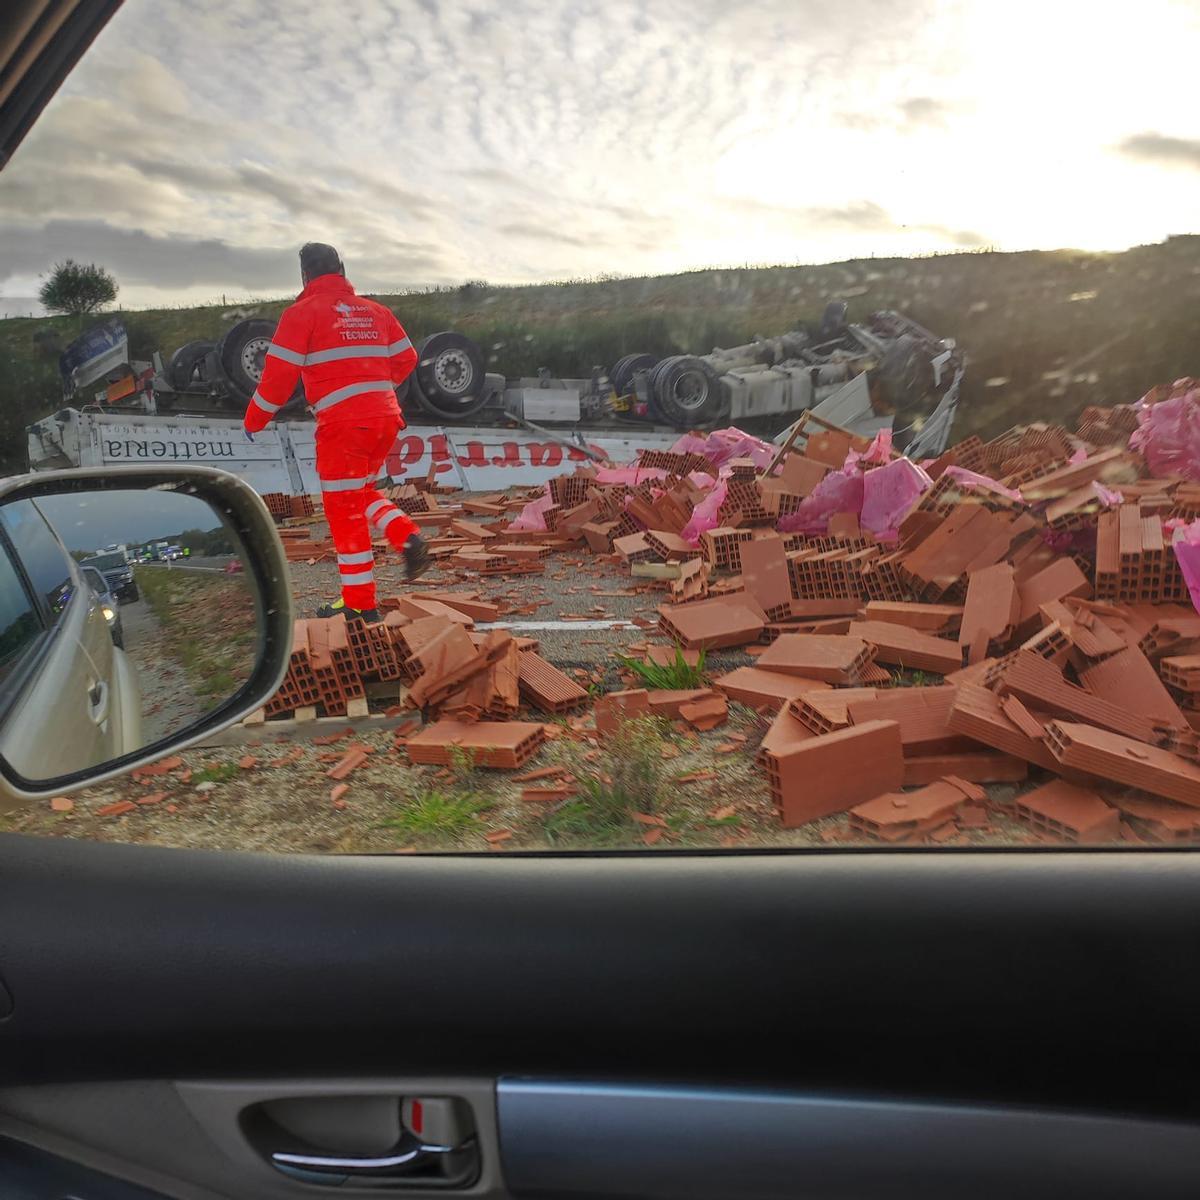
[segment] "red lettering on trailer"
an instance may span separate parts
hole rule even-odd
[[[451,455],[447,437],[443,434],[437,434],[429,439],[430,453],[434,464],[433,469],[435,473],[441,473],[453,470],[453,465],[450,461]]]
[[[535,467],[555,467],[561,464],[563,455],[563,447],[556,443],[528,443],[530,464]]]
[[[506,442],[502,444],[503,456],[492,456],[491,463],[496,467],[521,466],[520,444],[515,442]]]
[[[483,443],[478,441],[471,441],[466,444],[466,454],[460,454],[456,460],[461,467],[468,468],[476,467],[480,468],[488,466]]]

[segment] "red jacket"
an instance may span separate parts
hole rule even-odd
[[[417,353],[395,315],[386,307],[357,293],[344,275],[326,274],[312,280],[281,316],[265,360],[263,375],[245,414],[244,424],[251,433],[263,429],[294,393],[298,379],[302,377],[306,399],[320,425],[400,414],[394,388],[408,377],[417,363]]]

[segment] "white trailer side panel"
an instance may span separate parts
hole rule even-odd
[[[68,411],[62,419],[50,418],[30,430],[30,465],[33,470],[75,465],[120,466],[171,463],[218,467],[241,477],[260,493],[316,494],[320,491],[315,462],[315,424],[308,422],[273,424],[247,441],[240,420],[159,416],[131,416]],[[400,432],[383,470],[395,480],[425,478],[432,469],[436,480],[471,491],[492,491],[541,484],[588,461],[587,454],[530,431],[488,428],[414,426]],[[616,462],[631,462],[642,448],[667,449],[680,437],[670,431],[582,431],[587,444]]]

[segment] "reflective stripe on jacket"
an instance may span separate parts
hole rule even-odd
[[[396,316],[388,308],[368,298],[359,296],[344,275],[326,274],[310,282],[293,304],[282,313],[266,357],[263,376],[246,410],[245,425],[252,433],[264,428],[294,394],[298,380],[302,379],[306,398],[320,425],[399,414],[394,388],[407,378],[417,363],[417,353]]]

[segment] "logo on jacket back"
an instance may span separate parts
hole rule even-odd
[[[381,335],[375,327],[375,319],[368,304],[351,304],[343,299],[331,307],[338,316],[334,323],[334,329],[344,341],[355,341],[378,340]]]

